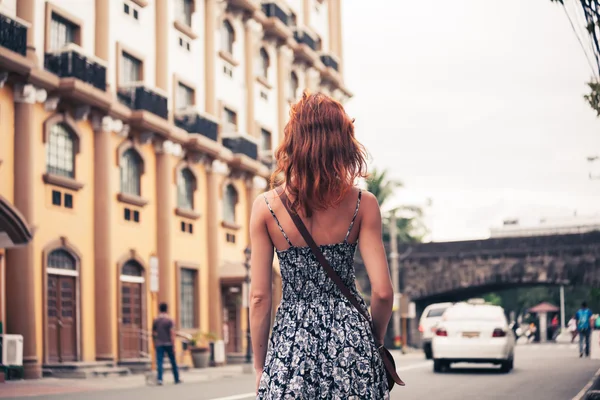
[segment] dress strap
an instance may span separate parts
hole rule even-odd
[[[279,229],[283,235],[290,247],[294,247],[293,246],[287,235],[283,229],[279,221],[270,204],[265,193],[263,196],[271,214],[276,222]]]
[[[349,227],[345,237],[344,242],[346,243],[351,232],[356,218],[359,210],[362,192],[362,191],[359,187],[359,190],[357,202],[355,211]]]

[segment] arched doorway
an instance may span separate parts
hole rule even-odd
[[[60,248],[50,252],[47,257],[46,271],[47,275],[46,294],[46,312],[47,362],[52,363],[59,363],[77,361],[79,352],[78,345],[78,309],[79,302],[78,283],[79,275],[77,259],[67,250]]]
[[[127,360],[147,358],[147,334],[144,328],[144,287],[145,281],[143,268],[136,260],[128,260],[122,267],[120,273],[120,297],[119,322],[120,360]]]

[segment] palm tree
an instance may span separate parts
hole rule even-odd
[[[380,170],[374,167],[366,180],[367,186],[367,190],[376,196],[376,197],[381,208],[384,204],[397,189],[403,187],[403,183],[399,180],[387,179],[388,172],[387,169]]]

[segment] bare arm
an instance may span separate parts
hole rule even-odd
[[[265,220],[266,204],[261,194],[255,201],[253,206],[250,224],[251,246],[251,281],[250,304],[250,325],[253,351],[254,355],[254,366],[257,371],[262,371],[265,362],[271,318],[272,296],[272,270],[274,251],[274,247],[269,236]]]
[[[384,337],[392,313],[393,297],[393,290],[385,251],[382,238],[382,229],[381,214],[377,200],[371,193],[365,193],[361,205],[362,217],[359,236],[359,249],[366,268],[371,285],[371,310],[376,338],[382,344]]]

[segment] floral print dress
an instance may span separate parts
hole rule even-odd
[[[279,259],[283,285],[283,298],[277,312],[264,367],[259,386],[257,399],[273,400],[278,399],[388,399],[389,395],[384,367],[371,333],[370,322],[365,320],[328,277],[309,247],[295,247],[289,240],[265,196],[270,211],[290,247],[277,253]],[[359,194],[356,209],[344,242],[320,246],[321,251],[334,269],[366,310],[366,305],[355,287],[354,256],[357,243],[349,243],[348,238],[353,226],[360,205],[361,191]]]

